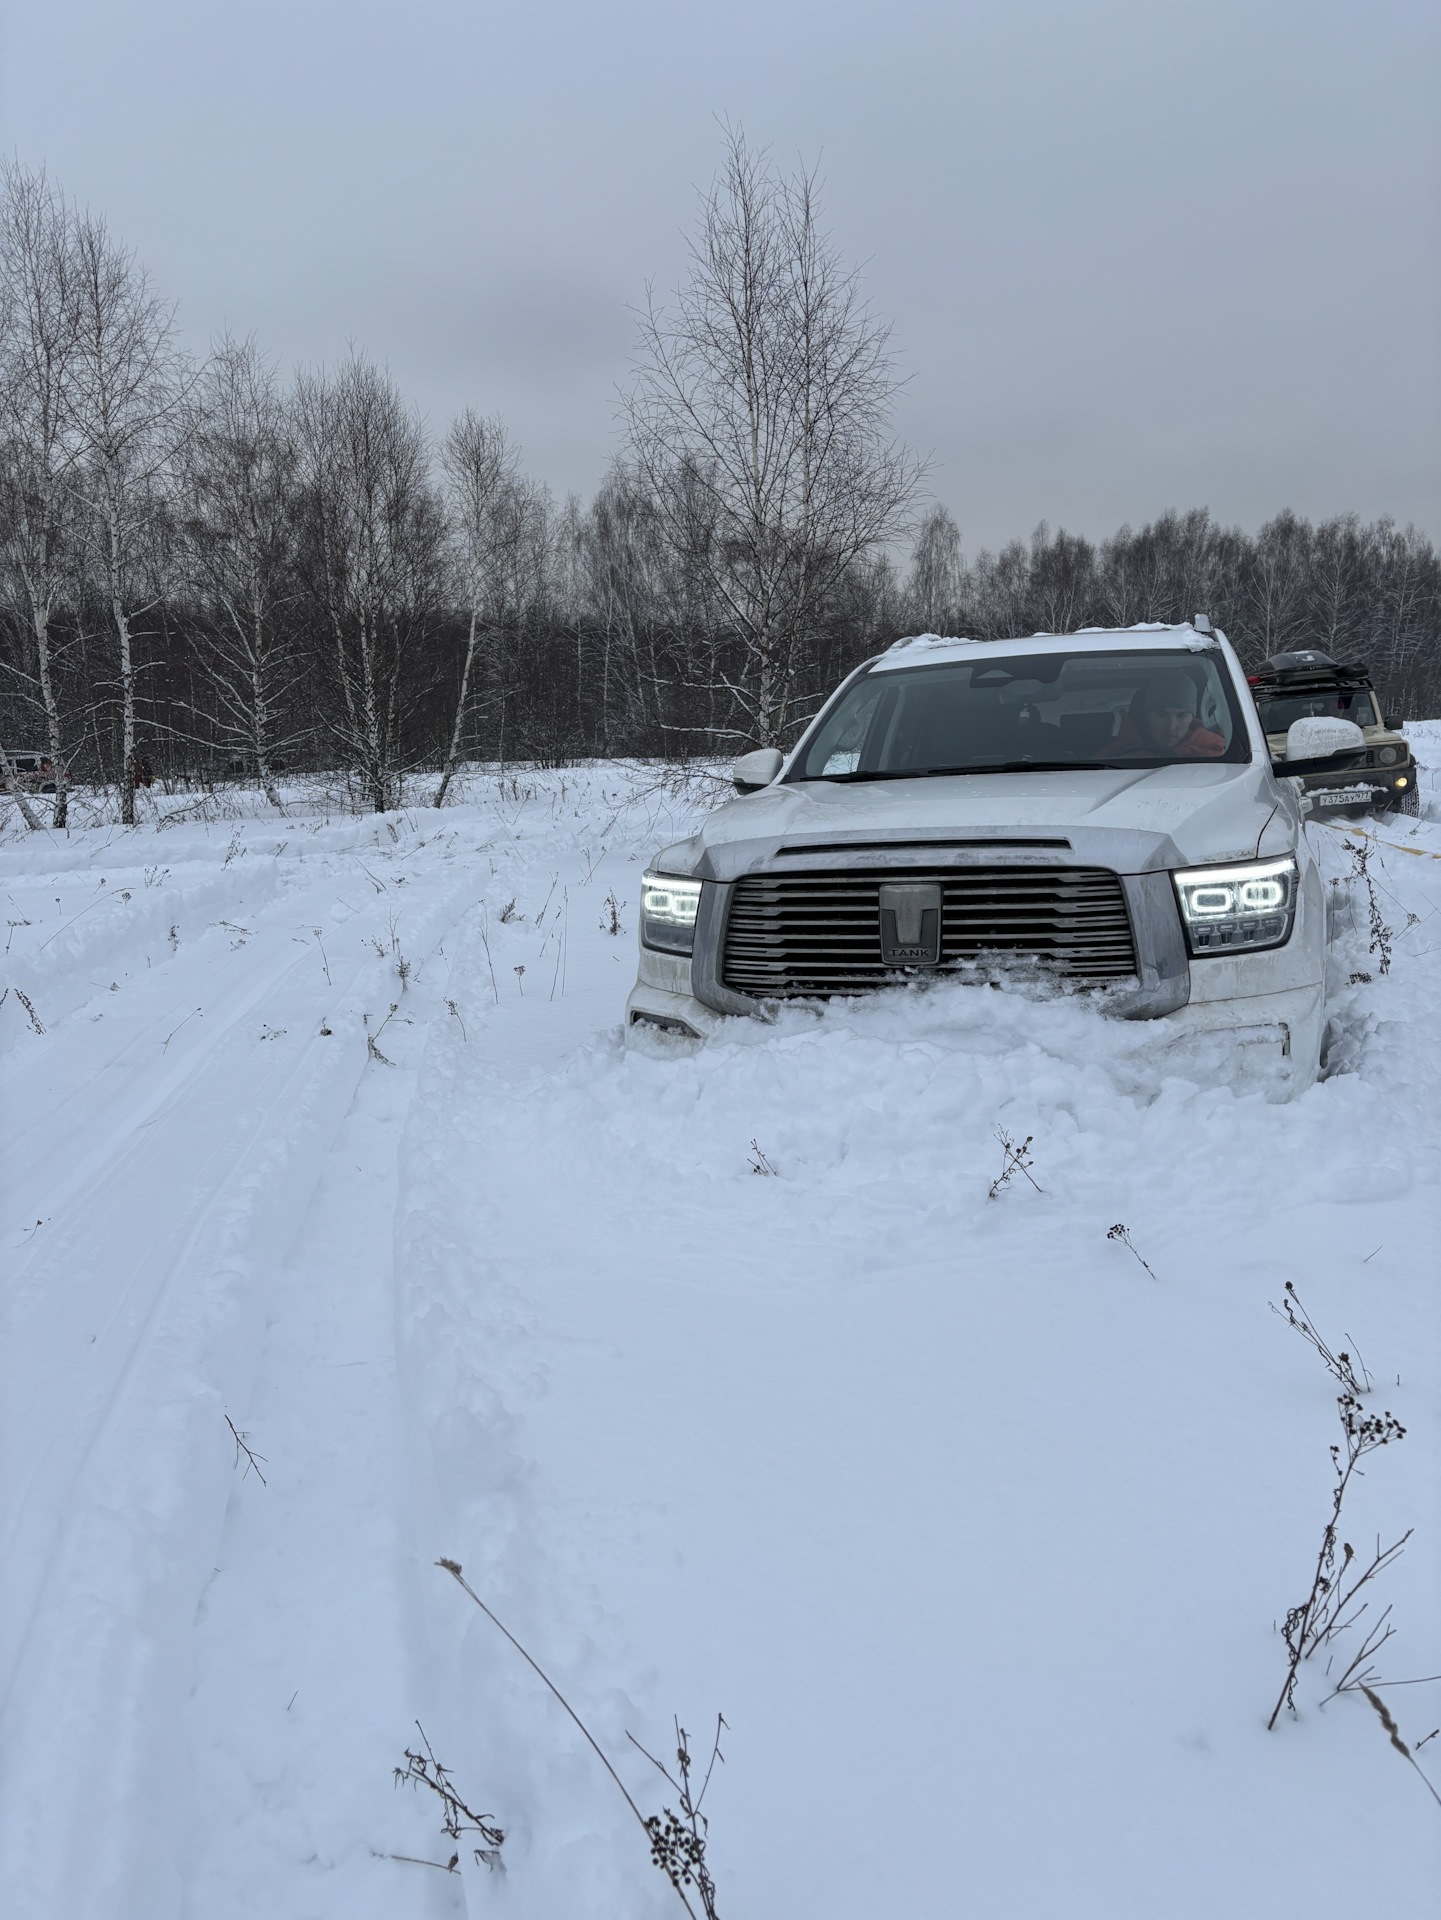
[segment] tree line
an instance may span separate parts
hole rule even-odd
[[[1389,706],[1406,716],[1441,711],[1441,567],[1433,545],[1413,530],[1347,516],[1315,526],[1284,512],[1250,536],[1192,510],[1094,544],[1062,530],[967,559],[946,509],[918,510],[926,468],[888,426],[897,386],[888,338],[821,224],[812,174],[782,175],[736,132],[698,219],[687,277],[672,307],[646,306],[617,459],[592,501],[559,501],[528,473],[501,420],[468,409],[435,437],[384,369],[362,355],[284,381],[253,340],[224,338],[196,359],[132,253],[42,175],[11,164],[0,179],[0,744],[49,754],[61,825],[71,782],[110,783],[130,820],[137,783],[255,779],[276,802],[282,775],[320,769],[347,775],[360,805],[393,807],[409,774],[437,772],[440,803],[465,760],[555,762],[620,754],[688,758],[788,742],[846,670],[909,630],[1001,635],[1212,615],[1249,661],[1300,644],[1372,662]]]

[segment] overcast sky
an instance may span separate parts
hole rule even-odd
[[[1432,0],[886,0],[589,0],[405,0],[5,0],[0,56],[0,143],[108,217],[179,304],[186,340],[199,349],[221,327],[254,334],[285,366],[337,360],[351,341],[385,363],[438,430],[461,405],[502,412],[531,469],[560,492],[591,492],[616,448],[615,404],[645,283],[676,284],[697,195],[717,167],[724,115],[785,161],[820,159],[829,224],[887,320],[909,382],[896,413],[901,434],[934,457],[933,489],[961,521],[967,552],[1027,532],[1042,518],[1094,536],[1190,504],[1251,527],[1275,511],[1388,513],[1441,536],[1441,256],[1438,240],[1441,11]]]

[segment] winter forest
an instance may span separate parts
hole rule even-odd
[[[1097,543],[1043,523],[997,552],[968,553],[923,458],[894,442],[888,421],[898,377],[888,335],[826,233],[810,175],[783,175],[736,136],[696,226],[689,278],[673,301],[640,310],[633,378],[620,397],[614,463],[594,499],[554,499],[482,396],[444,429],[421,418],[380,363],[364,355],[283,378],[256,339],[221,338],[201,357],[183,345],[178,315],[121,240],[40,172],[6,169],[0,221],[0,742],[50,754],[58,771],[57,824],[64,824],[67,781],[113,786],[130,818],[137,779],[172,789],[324,769],[345,776],[357,806],[394,807],[410,773],[449,776],[466,759],[558,766],[593,756],[715,757],[750,744],[786,744],[843,672],[909,630],[999,636],[1211,615],[1250,663],[1285,647],[1317,646],[1343,660],[1369,659],[1389,712],[1401,720],[1441,712],[1441,566],[1434,545],[1414,529],[1342,515],[1315,526],[1283,508],[1253,533],[1217,524],[1204,506],[1170,507]]]

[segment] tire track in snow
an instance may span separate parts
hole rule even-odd
[[[424,1895],[412,1868],[389,1855],[434,1856],[431,1808],[394,1792],[391,1770],[413,1728],[416,1633],[409,1535],[413,1499],[395,1351],[397,1154],[415,1101],[416,1063],[439,1031],[463,1045],[443,994],[422,983],[423,962],[409,989],[413,1024],[384,1045],[395,1063],[365,1072],[328,1152],[274,1289],[274,1309],[247,1414],[267,1453],[268,1486],[234,1489],[198,1629],[198,1684],[186,1716],[204,1810],[182,1910],[209,1920],[241,1920],[301,1899],[307,1909],[384,1920]],[[427,960],[449,941],[473,902],[450,895],[421,916]]]
[[[264,1271],[279,1261],[314,1188],[323,1147],[335,1134],[367,1063],[359,1009],[379,962],[362,957],[325,987],[315,958],[290,947],[297,902],[280,901],[271,934],[290,948],[255,984],[256,951],[227,973],[232,991],[191,1034],[182,1066],[156,1065],[130,1090],[125,1137],[113,1138],[115,1102],[97,1116],[90,1138],[38,1202],[41,1218],[65,1220],[64,1229],[32,1249],[6,1308],[4,1353],[49,1358],[56,1419],[24,1431],[7,1419],[9,1563],[35,1570],[24,1591],[11,1586],[2,1653],[13,1676],[2,1723],[9,1781],[0,1792],[0,1843],[18,1864],[12,1912],[159,1915],[178,1909],[183,1786],[157,1797],[154,1783],[172,1771],[195,1605],[211,1564],[233,1472],[222,1406],[244,1407],[260,1348]],[[278,1025],[313,1035],[298,1053],[281,1038],[259,1058],[243,1031],[263,1006]],[[141,1060],[160,1032],[154,1020],[120,1054]],[[48,1170],[41,1123],[31,1169]],[[36,1405],[33,1380],[6,1403]],[[74,1376],[98,1360],[93,1379],[77,1393]],[[333,1034],[317,1035],[328,1010]]]

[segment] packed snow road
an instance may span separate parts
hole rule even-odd
[[[480,781],[458,807],[348,820],[294,797],[291,817],[155,818],[139,829],[0,836],[8,942],[0,988],[4,1270],[0,1306],[0,1855],[8,1913],[122,1920],[512,1913],[553,1919],[679,1911],[620,1796],[555,1700],[435,1561],[446,1555],[561,1686],[648,1813],[675,1799],[626,1736],[669,1758],[676,1714],[705,1753],[717,1711],[729,1725],[706,1806],[722,1914],[1279,1917],[1362,1897],[1421,1914],[1441,1868],[1441,1812],[1360,1694],[1321,1703],[1384,1606],[1397,1633],[1374,1662],[1385,1682],[1441,1672],[1436,1078],[1441,1056],[1441,831],[1433,821],[1375,824],[1370,860],[1383,939],[1341,833],[1316,827],[1347,897],[1328,1078],[1287,1106],[1236,1056],[1167,1054],[1149,1029],[1100,1020],[1084,1002],[951,985],[743,1024],[698,1054],[621,1047],[640,863],[705,801],[635,768]],[[1315,1352],[1268,1309],[1291,1280],[1332,1346],[1354,1345],[1406,1432],[1347,1493],[1345,1538],[1412,1536],[1359,1627],[1305,1665],[1294,1718],[1265,1729],[1286,1670],[1280,1622],[1308,1590],[1329,1507],[1337,1389]],[[419,1722],[467,1802],[505,1829],[504,1873],[449,1874],[439,1801],[393,1782]],[[1386,1692],[1418,1765],[1441,1783],[1441,1685]],[[1007,1163],[999,1131],[1030,1161],[989,1198]]]

